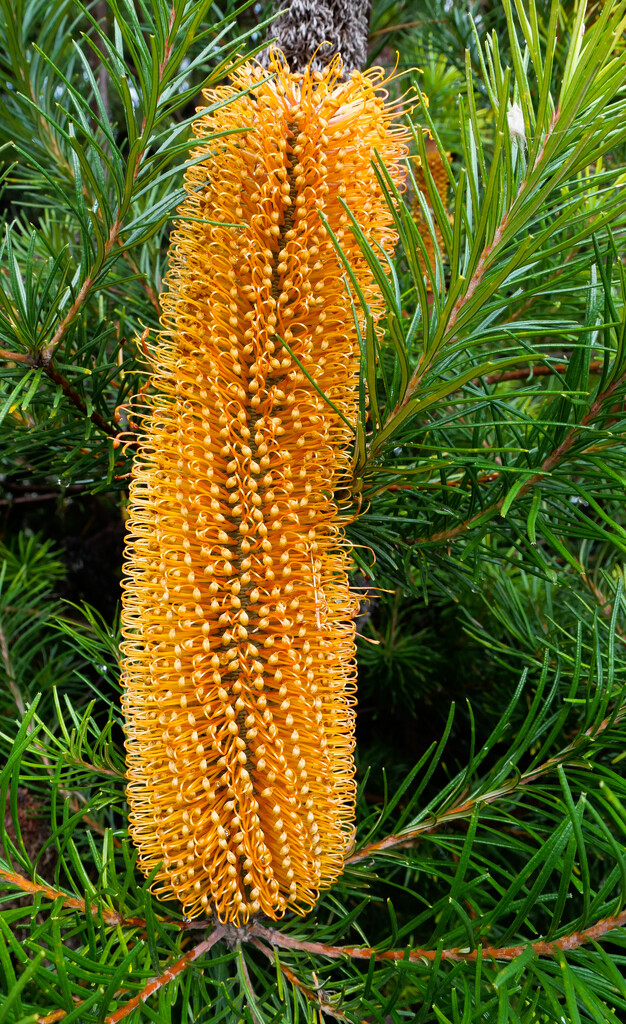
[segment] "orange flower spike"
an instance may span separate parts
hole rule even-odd
[[[449,181],[446,166],[435,144],[431,139],[426,139],[426,153],[429,169],[433,178],[435,186],[444,206],[448,207]],[[430,266],[434,269],[436,264],[435,257],[435,246],[431,235],[427,228],[426,219],[415,195],[413,203],[413,215],[415,222],[421,233],[425,245]],[[415,182],[420,190],[426,194],[426,180],[420,157],[417,157],[414,169]],[[443,251],[443,239],[438,224],[435,228],[438,251],[441,255]],[[426,274],[426,268],[422,256],[418,252],[418,259],[422,271]],[[430,210],[432,206],[429,202]],[[430,281],[428,283],[430,291]]]
[[[284,339],[313,380],[350,423],[357,417],[359,342],[340,262],[318,214],[322,210],[343,247],[374,315],[381,311],[381,297],[348,225],[343,198],[371,241],[391,249],[397,240],[370,161],[375,147],[400,186],[406,148],[403,129],[392,126],[374,70],[340,83],[338,61],[322,73],[292,75],[276,55],[269,72],[248,64],[233,74],[234,84],[206,94],[209,104],[224,104],[196,121],[200,160],[186,171],[187,192],[171,242],[168,290],[163,297],[163,330],[151,351],[152,383],[131,489],[123,604],[123,645],[130,829],[143,873],[156,872],[153,888],[159,898],[179,898],[189,918],[214,910],[222,921],[244,922],[258,910],[276,919],[288,908],[304,914],[340,873],[354,833],[355,598],[348,586],[349,550],[334,492],[348,479],[351,429],[317,392],[280,340]]]

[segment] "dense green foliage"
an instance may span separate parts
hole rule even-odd
[[[225,67],[262,46],[270,5],[211,4],[210,0],[115,0],[86,7],[78,0],[0,0],[0,166],[3,183],[0,259],[0,504],[3,516],[0,633],[3,853],[0,863],[0,1022],[193,1021],[415,1021],[424,1024],[615,1022],[626,1020],[625,578],[626,276],[620,256],[626,235],[626,50],[626,0],[585,5],[374,0],[370,59],[386,61],[397,48],[400,69],[413,84],[411,186],[399,197],[379,165],[401,239],[396,255],[372,251],[353,224],[387,301],[383,334],[363,330],[361,403],[350,493],[356,583],[370,594],[361,619],[358,749],[360,796],[355,849],[340,880],[308,917],[227,929],[205,921],[188,928],[176,906],[153,900],[126,833],[116,614],[125,500],[132,457],[133,405],[145,379],[144,340],[157,327],[169,223],[177,204],[199,90],[224,79]],[[427,127],[448,167],[449,203],[442,201],[428,168]],[[439,246],[433,267],[415,220],[417,209]],[[420,155],[427,191],[419,191],[412,171]],[[346,264],[346,284],[361,301]]]

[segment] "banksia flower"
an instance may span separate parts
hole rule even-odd
[[[448,202],[449,186],[449,181],[445,164],[435,144],[431,139],[426,139],[426,153],[428,166],[438,193],[445,208]],[[426,250],[430,266],[434,269],[436,265],[435,256],[435,245],[429,230],[421,205],[415,195],[413,202],[413,218],[421,234]],[[423,192],[428,203],[425,174],[420,156],[415,158],[414,175],[416,186]],[[438,249],[441,254],[443,246],[443,241],[440,229],[435,221],[435,230]],[[422,272],[428,275],[427,267],[421,253],[418,252],[418,258]]]
[[[345,252],[370,308],[377,314],[381,298],[350,230],[343,198],[371,241],[391,249],[396,239],[370,160],[375,147],[400,185],[406,146],[378,87],[380,72],[355,73],[344,84],[339,60],[323,72],[291,74],[276,56],[268,72],[249,64],[233,75],[233,84],[205,94],[209,104],[222,104],[195,122],[199,144],[186,177],[187,192],[171,242],[168,290],[163,297],[163,329],[151,352],[152,376],[131,488],[123,605],[123,657],[130,825],[142,872],[156,871],[153,889],[160,898],[178,897],[189,917],[214,910],[222,921],[242,923],[259,910],[276,919],[289,908],[304,914],[339,873],[353,838],[354,803],[355,599],[348,586],[349,550],[335,493],[347,481],[352,423],[357,411],[359,342],[340,261],[318,213],[323,212]]]

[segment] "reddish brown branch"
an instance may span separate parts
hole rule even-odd
[[[570,951],[588,943],[597,941],[614,930],[626,926],[626,909],[619,914],[603,918],[581,931],[575,931],[551,941],[544,940],[504,947],[482,946],[472,950],[456,947],[440,950],[426,948],[379,950],[369,947],[337,946],[297,939],[272,928],[268,928],[255,921],[240,932],[243,940],[247,939],[271,961],[273,957],[269,947],[305,952],[334,959],[345,957],[355,960],[398,961],[407,959],[412,962],[430,963],[438,959],[456,962],[474,962],[480,955],[498,961],[511,961],[522,955],[529,946],[536,956],[553,956],[560,952]],[[138,994],[105,1018],[105,1024],[117,1024],[164,986],[178,977],[188,966],[210,950],[219,940],[225,937],[227,928],[219,923],[207,938],[166,968],[162,974],[149,980]],[[279,964],[282,974],[322,1011],[342,1021],[348,1018],[324,998],[325,994],[322,989],[313,990],[307,986],[284,964]],[[58,1010],[44,1017],[37,1018],[38,1024],[52,1024],[63,1019],[68,1011]],[[68,897],[72,905],[80,906],[81,901]],[[47,887],[47,895],[54,891]]]
[[[451,310],[447,326],[448,330],[452,329],[464,303],[471,298],[482,280],[489,259],[499,244],[510,213],[507,210],[495,232],[491,243],[484,248],[480,256],[478,263],[465,291],[459,297]],[[432,364],[432,360],[424,360],[420,357],[418,364],[406,388],[403,398],[399,401],[391,414],[391,418],[398,414],[411,400],[422,379]]]
[[[279,961],[278,966],[281,972],[288,980],[325,1014],[330,1014],[338,1020],[345,1021],[349,1019],[345,1014],[323,998],[327,994],[320,988],[314,990],[305,985],[291,969]],[[272,950],[253,936],[250,942],[274,964],[274,958]]]
[[[263,1020],[256,1008],[257,998],[252,982],[245,958],[242,954],[240,957],[240,967],[248,992],[252,998],[246,1000],[251,1014],[257,1024],[263,1024]]]
[[[17,362],[26,364],[30,364],[31,358],[29,354],[25,353],[16,353],[6,349],[0,348],[0,360],[11,362]]]
[[[482,251],[475,269],[465,290],[456,301],[451,311],[447,326],[449,330],[452,329],[464,304],[474,295],[483,278],[488,262],[500,243],[509,219],[510,210],[506,210],[494,233],[492,240]],[[520,193],[524,187],[525,182],[521,186]]]
[[[93,284],[97,272],[99,272],[103,264],[116,242],[122,226],[118,216],[110,227],[109,235],[104,245],[102,259],[85,279],[72,305],[58,327],[50,342],[41,355],[41,360],[44,367],[51,362],[54,353],[65,335],[68,328],[73,321],[85,302]]]
[[[64,395],[83,415],[87,417],[102,431],[112,437],[117,436],[117,430],[110,424],[95,410],[89,414],[84,400],[74,389],[66,378],[56,370],[50,358],[47,362],[44,354],[43,360],[40,365],[41,365],[47,377],[54,383],[60,386]]]
[[[405,485],[392,484],[387,486],[377,487],[374,492],[376,496],[386,491],[391,492],[396,492],[404,490],[414,492],[435,488],[442,489],[441,483],[426,483],[414,485],[409,484]],[[493,481],[501,476],[501,471],[495,471],[482,474],[476,478],[475,483],[479,484]],[[457,479],[450,479],[446,481],[445,488],[452,488],[461,486],[463,479],[458,477]]]
[[[614,605],[612,601],[597,587],[589,576],[587,572],[582,572],[582,579],[593,595],[597,602],[603,617],[610,619],[613,617]],[[616,624],[615,631],[622,639],[624,636],[624,629],[620,624]]]
[[[443,24],[443,19],[420,19],[422,20],[417,20],[400,23],[376,30],[370,33],[370,38],[373,38],[379,35],[385,34],[389,34],[409,28],[420,27],[433,24]]]
[[[451,332],[465,303],[472,298],[482,281],[489,262],[500,245],[514,207],[520,200],[528,186],[529,177],[525,177],[521,183],[513,205],[505,211],[496,228],[491,241],[482,250],[475,269],[465,287],[454,303],[446,326],[447,332]],[[423,377],[432,364],[432,359],[426,360],[421,358],[405,390],[403,398],[398,402],[391,415],[393,419],[410,401]],[[552,118],[536,160],[532,168],[528,167],[528,172],[536,170],[543,158],[548,139],[551,137],[560,116],[560,110],[557,108]]]
[[[49,899],[54,900],[62,899],[63,906],[86,913],[87,909],[85,901],[69,895],[62,890],[54,888],[44,883],[33,882],[20,874],[0,869],[0,878],[24,892],[40,894]],[[122,925],[132,927],[145,927],[145,921],[140,918],[126,918],[115,911],[105,908],[93,906],[90,910],[92,914],[97,914],[100,910],[104,922],[109,925]]]
[[[146,275],[140,270],[134,258],[128,250],[124,250],[123,255],[126,261],[130,267],[137,276],[150,302],[160,316],[161,309],[158,295],[148,280]]]
[[[81,794],[60,790],[62,796],[67,800],[72,811],[80,816],[83,822],[96,833],[103,836],[106,834],[107,829],[88,814],[81,805],[81,800],[86,802],[86,798]],[[114,847],[120,849],[122,848],[122,842],[114,836],[111,841]]]
[[[189,952],[165,969],[163,973],[156,978],[150,979],[139,994],[134,997],[113,1013],[105,1018],[105,1024],[115,1024],[127,1016],[150,996],[169,982],[173,980],[185,970],[188,965],[210,950],[215,943],[225,934],[223,925],[217,925],[210,936],[196,946]]]
[[[346,864],[353,864],[365,860],[378,853],[393,849],[414,845],[418,837],[438,831],[447,823],[470,816],[478,805],[488,805],[524,786],[528,785],[566,761],[570,756],[577,752],[581,742],[581,736],[577,735],[563,750],[536,767],[516,777],[510,784],[501,786],[492,792],[474,797],[454,805],[436,816],[434,821],[425,821],[402,833],[387,836],[383,839],[365,846],[346,859]],[[583,735],[592,740],[601,734],[612,722],[612,716],[607,716],[596,726],[590,727]]]
[[[533,377],[549,376],[558,373],[564,374],[568,368],[568,363],[553,364],[527,367],[523,367],[491,375],[485,378],[485,382],[489,385],[497,384],[502,382],[514,380],[521,380]],[[595,360],[590,362],[589,373],[593,375],[601,373],[605,364],[600,360]],[[475,383],[481,378],[477,378]]]
[[[120,234],[123,226],[122,211],[118,210],[116,217],[110,228],[101,256],[83,282],[71,306],[59,324],[50,342],[37,356],[0,349],[0,359],[19,362],[32,366],[41,366],[49,378],[61,387],[65,396],[87,417],[86,403],[52,364],[54,354],[66,334],[68,329],[85,304],[95,282],[113,248],[121,243]],[[115,428],[94,411],[88,417],[101,430],[114,438],[117,434]],[[145,144],[135,156],[132,180],[133,184],[137,180],[145,153],[147,148]],[[168,36],[163,59],[160,63],[159,69],[161,76],[170,59],[174,43]],[[159,311],[158,297],[146,279],[144,286],[149,299],[157,311]],[[48,130],[58,161],[71,171],[71,168],[61,153],[52,134]],[[170,34],[174,23],[176,14],[176,5],[172,4],[169,26]],[[132,267],[138,271],[137,265],[133,258],[125,251],[124,255]],[[141,132],[142,136],[147,126],[146,116],[144,116]]]
[[[50,342],[41,355],[41,362],[45,367],[51,362],[53,355],[66,333],[68,328],[82,308],[100,271],[111,251],[119,241],[119,236],[123,226],[120,209],[110,229],[103,248],[103,254],[90,273],[85,279],[73,303],[58,327]],[[146,148],[145,144],[135,157],[133,172],[133,184],[137,180]],[[165,49],[165,54],[159,68],[161,75],[170,58],[172,49],[172,41],[168,39]],[[170,20],[170,31],[175,18],[175,5],[172,5]],[[147,123],[144,115],[141,133],[143,136]]]
[[[604,403],[624,382],[626,375],[622,375],[604,392],[598,395],[585,416],[574,426],[570,429],[562,442],[544,461],[541,466],[524,484],[517,493],[516,497],[521,498],[546,477],[562,460],[569,452],[578,438],[582,429],[591,423],[601,411]],[[489,519],[502,508],[506,499],[506,493],[500,499],[453,528],[435,533],[427,537],[415,538],[414,545],[424,545],[451,541],[462,534],[482,520]]]
[[[172,53],[173,43],[171,35],[176,16],[176,2],[173,2],[171,8],[168,29],[168,37],[164,49],[164,54],[163,59],[159,65],[159,72],[162,75],[169,62]]]
[[[334,958],[347,956],[352,959],[370,960],[372,956],[378,961],[390,960],[395,961],[403,960],[432,962],[437,959],[459,962],[477,960],[480,948],[482,956],[502,961],[509,961],[521,956],[530,945],[536,956],[551,956],[558,952],[576,949],[589,942],[595,941],[615,929],[626,925],[626,909],[618,915],[601,919],[587,929],[569,934],[552,941],[541,940],[509,947],[482,946],[466,951],[459,947],[441,950],[421,948],[413,949],[408,952],[404,949],[387,950],[380,952],[369,947],[332,946],[295,939],[278,931],[258,925],[253,926],[254,933],[278,948],[293,949]]]
[[[40,367],[48,378],[55,384],[61,387],[63,394],[68,400],[73,405],[100,430],[113,438],[118,437],[118,431],[113,425],[109,423],[95,410],[89,413],[85,401],[72,386],[68,380],[55,368],[51,354],[48,358],[45,353],[50,351],[51,345],[44,353],[36,356],[28,354],[14,353],[4,350],[0,350],[0,358],[9,361],[17,361],[34,368]],[[63,322],[67,322],[66,327],[70,324],[67,316]],[[63,324],[58,328],[58,334]]]
[[[43,1016],[36,1017],[37,1024],[55,1024],[59,1021],[64,1019],[71,1011],[68,1009],[60,1009]],[[85,1000],[75,1001],[73,1009],[82,1004]]]

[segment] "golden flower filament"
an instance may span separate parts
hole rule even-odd
[[[215,910],[220,920],[241,924],[259,910],[276,919],[289,908],[304,914],[339,874],[354,831],[355,598],[348,586],[349,553],[335,491],[346,483],[358,395],[359,349],[352,304],[338,256],[319,215],[322,211],[347,256],[374,316],[381,301],[341,203],[345,200],[370,240],[391,250],[396,240],[371,162],[375,147],[399,184],[405,148],[403,130],[392,126],[376,70],[340,83],[338,61],[323,73],[293,75],[276,55],[269,72],[247,64],[234,75],[233,84],[205,95],[209,104],[223,104],[200,117],[194,127],[200,142],[186,176],[186,193],[172,237],[161,332],[151,352],[151,390],[133,473],[124,580],[123,646],[130,828],[143,873],[156,872],[152,888],[160,898],[178,897],[189,917]]]

